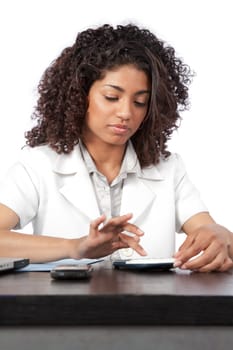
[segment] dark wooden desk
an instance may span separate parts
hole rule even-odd
[[[196,347],[195,341],[190,342],[190,337],[194,336],[205,345],[205,350],[214,349],[216,344],[221,343],[219,348],[224,349],[224,343],[233,344],[233,272],[202,274],[178,271],[163,273],[141,273],[113,270],[104,264],[95,267],[93,276],[89,282],[73,282],[69,281],[57,282],[51,279],[49,273],[43,272],[24,272],[5,275],[0,277],[0,349],[8,350],[6,342],[1,346],[5,334],[9,339],[18,332],[22,339],[23,333],[18,329],[30,329],[30,333],[39,334],[38,329],[44,335],[50,331],[65,335],[73,329],[73,336],[83,336],[86,331],[87,341],[92,334],[101,335],[103,331],[106,332],[105,337],[101,336],[99,341],[105,339],[104,343],[99,343],[99,349],[114,349],[112,344],[109,348],[106,342],[109,336],[118,335],[118,348],[123,345],[119,343],[120,339],[125,343],[130,340],[134,339],[134,349],[144,348],[149,349],[160,349],[158,341],[162,342],[162,335],[164,331],[164,341],[173,335],[169,343],[161,343],[164,349],[176,349],[174,339],[180,334],[182,341],[189,341],[189,349]],[[153,341],[157,341],[156,347],[148,347]],[[182,343],[180,339],[177,343],[177,348],[182,348]],[[147,346],[143,346],[139,339],[147,341]],[[55,349],[60,349],[58,341]],[[125,350],[132,346],[128,343]],[[42,348],[40,342],[37,349]],[[88,349],[87,344],[82,347]],[[124,334],[129,336],[124,339]],[[49,349],[53,349],[51,343]],[[72,349],[71,345],[66,349]],[[203,343],[206,338],[207,344]]]

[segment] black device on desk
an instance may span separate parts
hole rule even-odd
[[[0,257],[0,273],[8,272],[16,270],[24,267],[28,265],[29,263],[29,259],[21,258],[15,258],[9,257],[11,258],[5,257]]]
[[[58,265],[52,269],[50,273],[52,278],[58,280],[68,280],[72,279],[73,280],[77,280],[81,279],[81,280],[90,278],[93,269],[92,265],[88,264],[70,264],[64,265]]]
[[[119,269],[136,270],[144,270],[165,271],[174,268],[174,259],[172,258],[158,258],[160,259],[154,258],[147,258],[139,259],[141,258],[137,259],[117,260],[113,261],[113,265],[114,267]]]

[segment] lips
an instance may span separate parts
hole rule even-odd
[[[111,127],[114,127],[122,129],[128,129],[128,126],[121,124],[110,124]]]
[[[110,129],[116,134],[121,134],[119,135],[126,134],[127,134],[129,130],[128,126],[120,124],[112,124],[108,126],[110,127]]]

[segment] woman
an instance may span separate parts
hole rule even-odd
[[[68,258],[96,258],[112,254],[122,258],[143,256],[156,257],[171,257],[174,253],[175,231],[187,233],[187,238],[175,256],[175,266],[200,271],[227,270],[233,266],[233,234],[225,228],[216,224],[201,201],[197,191],[188,178],[180,157],[167,151],[167,142],[180,121],[180,111],[188,107],[188,87],[192,75],[188,66],[175,56],[174,49],[160,40],[148,30],[131,25],[113,27],[105,25],[95,29],[90,29],[79,33],[73,46],[66,48],[44,73],[38,87],[39,97],[34,116],[37,122],[36,126],[26,133],[27,145],[23,150],[21,160],[11,168],[0,189],[0,256],[28,256],[32,262],[38,262]],[[18,233],[14,229],[22,228],[32,221],[34,235]]]

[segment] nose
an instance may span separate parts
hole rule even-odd
[[[122,120],[127,121],[131,118],[132,114],[131,105],[130,101],[122,101],[120,105],[119,106],[117,113],[117,117]]]

